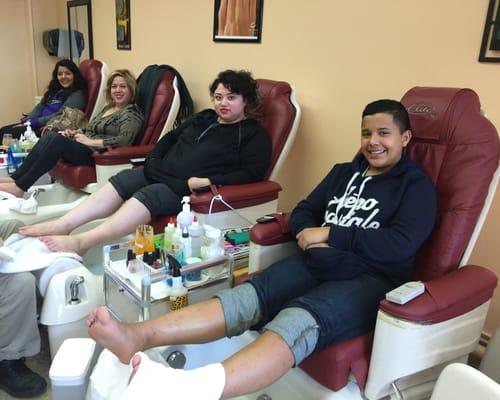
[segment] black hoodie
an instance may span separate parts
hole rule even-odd
[[[328,248],[312,248],[305,251],[308,263],[319,279],[326,280],[352,279],[361,274],[366,273],[384,276],[397,285],[410,279],[415,254],[432,230],[436,213],[436,194],[432,183],[419,164],[404,157],[390,171],[374,176],[364,176],[369,164],[361,153],[350,163],[337,164],[305,200],[301,201],[293,211],[291,217],[291,229],[295,235],[305,228],[309,227],[330,226]]]
[[[271,156],[271,141],[265,130],[256,120],[249,118],[233,124],[223,124],[217,123],[217,114],[212,110],[204,110],[164,136],[147,156],[144,170],[145,176],[156,182],[165,183],[178,195],[185,195],[190,192],[186,181],[191,177],[209,178],[212,184],[218,185],[241,184],[261,180],[265,175],[270,164]]]

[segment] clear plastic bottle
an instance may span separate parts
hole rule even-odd
[[[204,241],[205,245],[201,249],[201,254],[203,259],[208,259],[216,257],[224,254],[224,249],[222,241],[222,233],[220,229],[208,225],[204,225],[205,231]]]
[[[203,230],[203,226],[199,222],[195,215],[191,224],[188,228],[188,230],[191,240],[191,253],[193,257],[201,257],[201,250]]]
[[[10,145],[7,151],[7,171],[8,175],[10,175],[15,172],[17,168],[17,164],[13,155],[13,153],[11,148]]]
[[[188,228],[184,227],[182,231],[181,241],[182,245],[183,256],[183,260],[185,260],[191,257],[192,256],[191,247],[191,240],[188,232]]]
[[[183,285],[181,272],[179,263],[170,255],[168,255],[169,262],[172,273],[172,287],[169,296],[170,308],[172,311],[188,306],[188,292],[187,288]]]

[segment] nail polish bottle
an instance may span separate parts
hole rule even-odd
[[[126,263],[128,271],[132,273],[135,273],[140,270],[141,266],[141,265],[140,261],[136,259],[136,255],[132,249],[127,250],[127,263]]]

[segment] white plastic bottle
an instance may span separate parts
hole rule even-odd
[[[163,248],[165,252],[169,252],[171,249],[173,240],[173,236],[175,231],[175,224],[173,218],[171,216],[167,225],[164,230],[164,237]]]
[[[185,226],[186,228],[191,224],[193,217],[193,215],[190,209],[190,197],[188,196],[184,196],[181,202],[182,206],[182,210],[177,216],[177,224],[181,229],[182,230]]]
[[[201,245],[203,232],[203,228],[200,224],[196,216],[194,216],[191,224],[188,228],[189,235],[191,240],[191,253],[193,257],[201,257]]]
[[[36,137],[36,136],[31,127],[31,123],[28,119],[25,123],[26,129],[24,133],[24,137],[26,140],[31,142],[35,141]]]

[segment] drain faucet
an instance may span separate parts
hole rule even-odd
[[[85,281],[84,277],[82,276],[78,276],[71,281],[70,286],[70,291],[71,297],[69,301],[69,305],[74,305],[79,304],[81,300],[79,298],[79,285]]]

